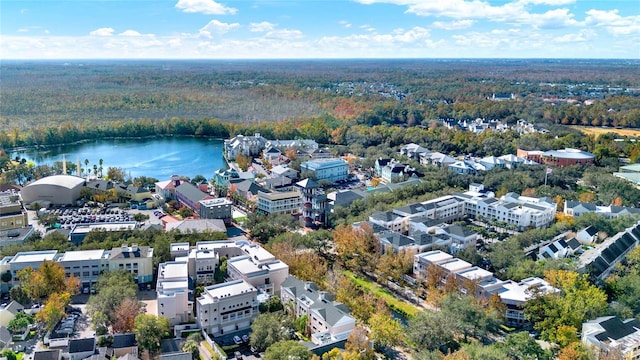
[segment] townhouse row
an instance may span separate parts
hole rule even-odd
[[[506,307],[505,316],[506,323],[511,326],[521,326],[526,323],[526,319],[523,306],[536,295],[541,294],[553,293],[559,291],[543,279],[535,277],[526,278],[519,282],[508,280],[503,281],[494,277],[493,273],[439,250],[435,250],[414,255],[413,273],[417,280],[433,282],[439,286],[451,286],[466,294],[488,301],[491,296],[497,295]]]

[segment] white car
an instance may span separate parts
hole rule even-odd
[[[233,337],[233,340],[236,345],[238,345],[242,344],[242,339],[238,336],[237,335]]]

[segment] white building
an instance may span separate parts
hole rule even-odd
[[[109,270],[112,271],[124,270],[133,274],[136,283],[141,284],[151,283],[153,279],[153,248],[146,246],[139,246],[135,243],[130,246],[124,244],[118,248],[114,248],[109,252],[108,261]]]
[[[173,261],[159,264],[158,269],[158,276],[156,285],[157,297],[157,315],[169,318],[170,326],[189,321],[192,317],[193,302],[191,299],[191,293],[189,289],[189,282],[188,265],[186,261]]]
[[[239,330],[248,329],[255,318],[259,314],[257,296],[257,290],[255,287],[243,280],[236,280],[205,287],[204,291],[200,297],[196,299],[197,305],[197,324],[208,334],[215,336],[231,333]]]
[[[640,320],[633,318],[624,321],[616,316],[605,316],[583,323],[581,340],[588,347],[603,351],[605,353],[619,351],[622,359],[635,360],[640,359]]]
[[[318,290],[316,284],[309,282],[303,282],[290,275],[282,284],[281,297],[283,303],[292,302],[294,305],[294,312],[297,317],[308,315],[312,342],[318,345],[320,345],[347,339],[349,335],[355,327],[356,322],[354,317],[350,316],[349,311],[344,304],[335,301],[335,297],[330,293]]]
[[[259,191],[257,195],[258,201],[257,207],[259,211],[268,214],[288,214],[292,215],[299,214],[301,210],[301,203],[300,192],[296,190],[292,191],[282,192],[265,192]]]
[[[311,160],[301,163],[301,172],[308,172],[318,181],[325,180],[333,183],[347,179],[349,175],[349,170],[348,163],[342,159],[336,158],[327,158],[323,159]]]
[[[514,326],[522,325],[527,322],[524,310],[524,305],[535,296],[539,294],[543,295],[545,294],[558,292],[559,290],[553,287],[543,279],[536,277],[530,277],[518,282],[510,280],[503,282],[499,288],[493,291],[500,296],[502,302],[507,306],[505,317],[507,324]]]
[[[242,279],[249,283],[261,291],[269,295],[276,295],[280,293],[281,284],[289,276],[289,269],[288,265],[281,261],[276,259],[274,255],[258,245],[245,243],[240,246],[241,250],[245,255],[231,258],[227,260],[227,271],[230,278],[235,279]]]
[[[224,140],[224,150],[227,160],[235,160],[236,155],[240,154],[251,157],[258,156],[266,146],[267,140],[258,133],[257,133],[252,136],[237,135],[231,139]]]

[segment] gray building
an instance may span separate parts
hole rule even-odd
[[[230,223],[232,219],[232,202],[225,198],[217,198],[215,199],[211,199],[201,200],[198,213],[199,217],[203,219],[219,219],[223,220],[226,224]]]

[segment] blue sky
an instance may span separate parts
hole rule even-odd
[[[352,0],[136,0],[130,1],[108,0],[41,1],[19,0],[1,0],[0,5],[0,59],[174,58],[179,59],[362,58],[640,58],[640,0]]]

